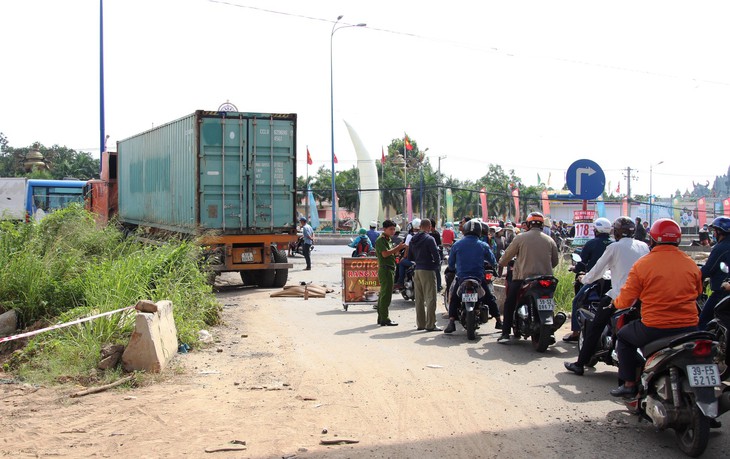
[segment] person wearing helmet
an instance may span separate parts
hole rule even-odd
[[[619,364],[619,379],[625,382],[609,393],[613,396],[618,397],[636,396],[637,391],[637,380],[640,364],[637,358],[637,350],[651,342],[665,337],[697,330],[698,321],[696,299],[703,292],[702,275],[695,262],[686,254],[678,248],[681,238],[681,230],[678,224],[670,219],[664,218],[656,221],[650,229],[652,251],[633,265],[621,290],[613,303],[617,309],[625,309],[631,307],[637,300],[641,300],[641,320],[632,321],[618,331],[616,347]]]
[[[609,322],[614,311],[610,304],[618,295],[626,281],[629,272],[636,261],[649,253],[649,248],[645,242],[634,239],[635,229],[635,224],[629,217],[621,216],[614,221],[612,228],[616,242],[609,245],[605,248],[603,253],[588,272],[579,279],[584,285],[588,285],[602,278],[606,271],[611,270],[611,282],[612,288],[601,298],[594,319],[587,326],[584,341],[579,353],[578,360],[573,363],[564,362],[566,369],[578,375],[583,375],[584,367],[591,359],[599,342],[602,331]]]
[[[635,237],[633,238],[641,241],[645,241],[647,238],[647,233],[645,228],[642,223],[642,219],[640,217],[636,217],[635,221],[636,223],[636,228],[634,236]]]
[[[496,259],[487,244],[480,240],[482,228],[481,222],[474,218],[462,224],[462,229],[464,236],[453,245],[449,258],[447,272],[455,273],[455,277],[449,286],[449,323],[443,333],[451,333],[455,331],[455,321],[458,316],[459,297],[456,293],[461,282],[468,277],[480,279],[488,297],[491,295],[485,281],[484,262],[490,263],[493,267],[496,263]],[[498,308],[491,308],[490,312],[499,324],[500,321]],[[496,307],[496,300],[487,297],[485,303],[493,303]]]
[[[300,217],[301,228],[303,240],[303,254],[305,259],[306,265],[305,270],[311,270],[311,249],[314,242],[314,232],[311,226],[307,222],[307,220],[304,216]]]
[[[607,246],[611,244],[610,235],[612,224],[607,218],[600,217],[594,223],[594,238],[588,241],[584,246],[580,254],[581,261],[585,266],[585,272],[590,271],[604,252]],[[571,333],[564,337],[562,341],[569,342],[577,342],[580,334],[580,324],[578,320],[578,310],[585,294],[588,289],[592,284],[584,284],[576,294],[572,304],[571,327]]]
[[[444,247],[450,248],[453,244],[455,240],[455,234],[453,229],[453,225],[451,222],[447,222],[442,232],[442,243]]]
[[[358,232],[358,237],[353,240],[348,246],[355,249],[352,254],[352,257],[367,257],[370,251],[374,250],[374,246],[371,242],[366,230],[364,228],[360,228]]]
[[[714,309],[717,304],[727,293],[723,291],[722,284],[727,275],[720,270],[720,263],[724,262],[730,267],[730,240],[728,236],[730,233],[730,218],[723,216],[714,219],[712,223],[708,226],[712,231],[717,242],[712,249],[708,258],[701,270],[703,279],[710,278],[710,286],[712,293],[708,298],[700,314],[699,322],[699,326],[701,330],[705,329],[710,320],[714,319]]]
[[[531,212],[528,217],[526,223],[528,230],[522,233],[512,241],[499,261],[499,265],[506,267],[513,258],[517,257],[513,268],[512,279],[508,281],[506,298],[504,304],[502,333],[497,342],[505,344],[509,342],[514,316],[518,294],[524,279],[534,276],[553,275],[553,268],[557,266],[559,260],[557,246],[553,240],[541,231],[544,225],[544,216],[538,212]]]
[[[370,240],[371,244],[374,246],[377,239],[380,234],[377,230],[377,222],[375,221],[371,221],[370,224],[368,232],[367,230],[367,235]]]
[[[408,232],[405,241],[405,250],[398,265],[398,271],[396,283],[394,286],[394,290],[401,290],[404,286],[405,274],[409,268],[413,265],[413,262],[408,259],[408,249],[410,242],[414,235],[419,231],[421,223],[421,218],[415,218],[408,225]]]

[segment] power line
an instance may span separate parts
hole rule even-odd
[[[426,40],[477,51],[500,54],[509,57],[523,57],[548,59],[564,63],[587,66],[629,73],[634,73],[658,77],[691,81],[695,83],[703,83],[730,87],[730,82],[711,80],[687,76],[682,76],[639,69],[599,63],[576,59],[546,55],[539,55],[529,56],[493,46],[487,47],[477,44],[460,42],[441,38],[431,37],[414,33],[375,27],[370,25],[363,28],[379,32],[409,37],[420,40]],[[254,10],[266,13],[298,18],[313,21],[334,24],[333,20],[299,14],[280,11],[221,0],[207,0],[211,3],[217,3],[222,5]],[[351,26],[357,25],[340,22],[340,24]]]

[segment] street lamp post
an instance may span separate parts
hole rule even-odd
[[[331,144],[332,188],[331,203],[332,201],[332,229],[334,234],[336,230],[336,196],[335,173],[334,132],[333,93],[333,36],[336,31],[344,28],[353,27],[365,27],[366,23],[361,23],[353,25],[344,25],[338,28],[337,25],[344,15],[339,15],[332,28],[330,38],[330,76],[331,126]]]
[[[649,211],[649,228],[653,223],[653,207],[654,203],[653,196],[653,185],[652,181],[653,177],[652,172],[653,174],[653,167],[663,164],[664,161],[661,161],[654,165],[650,165],[650,178]]]
[[[441,192],[441,160],[447,158],[446,154],[444,156],[438,156],[438,165],[437,188],[437,226],[441,226],[441,213],[440,206],[441,200],[440,196]]]

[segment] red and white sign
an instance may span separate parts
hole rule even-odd
[[[573,246],[580,246],[585,245],[588,241],[594,237],[594,222],[597,212],[593,210],[587,210],[585,211],[581,210],[579,211],[574,211],[574,218],[575,236],[573,242]]]

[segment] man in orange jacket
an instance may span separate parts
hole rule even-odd
[[[703,291],[701,272],[694,261],[678,248],[681,237],[681,230],[678,224],[670,219],[660,219],[653,224],[650,230],[652,251],[637,261],[629,272],[628,278],[614,304],[617,309],[624,309],[633,305],[637,299],[641,301],[641,320],[629,323],[618,332],[617,350],[619,363],[619,377],[625,383],[610,392],[612,396],[636,396],[639,364],[637,357],[637,349],[660,338],[697,330],[698,318],[696,299]]]

